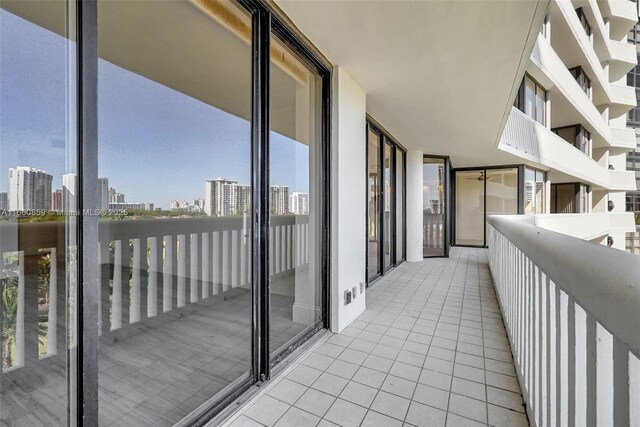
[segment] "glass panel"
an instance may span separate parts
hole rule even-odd
[[[405,154],[400,149],[396,149],[396,262],[399,262],[405,259],[404,248],[404,199],[404,170]]]
[[[320,270],[321,203],[321,78],[306,65],[276,37],[271,38],[271,73],[270,198],[270,246],[269,250],[270,278],[270,346],[272,358],[292,344],[297,338],[306,333],[321,320],[321,292],[322,286]]]
[[[576,184],[554,184],[552,187],[552,200],[551,213],[578,213],[578,208],[576,205],[577,191]]]
[[[108,210],[99,218],[101,287],[99,370],[99,416],[101,425],[165,425],[193,417],[241,382],[250,378],[252,330],[250,184],[251,18],[231,1],[205,12],[187,1],[99,1],[99,183],[102,207]]]
[[[384,255],[383,259],[385,272],[391,265],[393,246],[391,238],[393,234],[391,218],[392,214],[391,205],[392,207],[391,201],[393,197],[393,191],[391,178],[392,176],[392,147],[390,143],[385,142],[384,147],[384,228]]]
[[[525,76],[525,90],[524,88],[525,96],[524,94],[525,100],[524,113],[531,118],[535,119],[535,109],[536,103],[535,99],[536,89],[535,83],[527,76]]]
[[[546,193],[544,172],[538,171],[525,167],[524,189],[525,193],[524,196],[525,214],[541,214],[545,213]]]
[[[536,106],[535,120],[544,125],[546,124],[545,117],[545,101],[546,95],[544,90],[540,86],[536,86]]]
[[[484,245],[484,223],[485,219],[484,210],[484,181],[485,177],[483,169],[473,171],[460,171],[456,172],[456,226],[455,230],[456,238],[456,244],[461,245],[465,245],[480,246]]]
[[[510,169],[495,169],[486,171],[486,215],[501,214],[518,214],[518,168]]]
[[[75,395],[77,344],[77,249],[75,213],[63,210],[62,202],[54,204],[57,195],[61,194],[65,175],[76,175],[76,74],[75,29],[70,26],[74,2],[54,0],[46,2],[0,2],[0,188],[0,319],[1,333],[0,424],[8,426],[64,425],[73,424],[76,418]]]
[[[432,158],[424,158],[423,163],[423,252],[423,256],[427,257],[432,256],[444,256],[445,252],[445,172],[445,163],[444,159]]]
[[[367,276],[369,280],[377,275],[381,272],[379,256],[380,238],[379,232],[380,226],[379,210],[380,212],[380,192],[379,188],[380,182],[380,136],[369,128],[368,135],[368,184],[367,195],[368,199],[367,206],[368,210],[367,233],[368,255]]]
[[[546,214],[546,180],[545,173],[541,171],[536,171],[535,176],[536,176],[535,183],[535,204],[536,208],[535,213],[538,214]]]

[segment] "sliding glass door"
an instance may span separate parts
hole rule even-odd
[[[405,191],[404,187],[405,175],[405,151],[390,135],[371,119],[367,126],[367,198],[366,202],[367,216],[367,235],[366,239],[367,251],[366,275],[368,283],[373,280],[404,260],[405,256],[405,230],[404,223]]]
[[[455,244],[463,246],[486,246],[486,219],[488,215],[499,214],[515,214],[519,213],[518,182],[518,168],[482,168],[484,169],[462,170],[455,171]]]
[[[260,2],[162,0],[81,2],[54,0],[0,2],[0,211],[7,213],[0,219],[0,325],[2,329],[0,415],[1,425],[204,425],[233,398],[257,382],[269,379],[272,367],[320,328],[327,327],[328,195],[328,143],[330,65],[317,58]]]
[[[424,157],[423,162],[423,257],[446,256],[446,196],[446,159],[442,158]]]
[[[380,233],[381,225],[381,219],[380,215],[381,205],[381,169],[380,162],[381,135],[370,127],[368,130],[367,153],[367,260],[367,279],[370,281],[381,274],[380,252],[380,247],[381,237]]]

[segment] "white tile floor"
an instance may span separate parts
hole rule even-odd
[[[486,249],[453,248],[449,259],[428,259],[419,263],[404,264],[391,272],[367,291],[367,310],[340,334],[329,334],[317,343],[226,422],[227,426],[374,426],[378,427],[409,426],[528,426],[510,350],[486,261]]]

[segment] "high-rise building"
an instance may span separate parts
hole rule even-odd
[[[8,193],[4,192],[0,192],[0,210],[8,210]]]
[[[270,210],[271,214],[278,215],[284,215],[290,213],[289,206],[289,190],[288,186],[272,185],[270,188]]]
[[[240,215],[246,215],[250,214],[251,210],[251,202],[252,194],[250,185],[240,185],[240,184],[236,186],[236,204],[235,214]]]
[[[205,180],[205,212],[211,216],[225,216],[235,214],[237,190],[236,192],[237,181],[232,181],[225,178],[218,178],[214,180]]]
[[[629,111],[627,118],[627,127],[635,129],[636,139],[636,149],[628,153],[626,159],[626,169],[635,173],[636,189],[626,193],[626,211],[635,213],[636,220],[636,224],[640,218],[640,106],[637,106]],[[640,254],[640,225],[636,225],[635,232],[628,232],[626,238],[626,248],[629,252]],[[627,75],[627,85],[635,87],[636,102],[640,101],[640,66],[636,65]],[[636,55],[640,62],[640,55],[637,51],[640,47],[640,23],[637,23],[629,33],[627,39],[628,44],[636,46]]]
[[[98,208],[102,210],[107,210],[110,199],[109,194],[109,182],[108,178],[98,178]]]
[[[309,212],[309,193],[293,192],[289,197],[289,203],[290,213],[297,215],[307,215]]]
[[[51,206],[51,191],[53,176],[42,170],[26,166],[17,166],[19,167],[9,169],[9,192],[8,199],[9,210],[43,209],[48,210]]]
[[[59,189],[56,190],[56,191],[52,193],[52,198],[51,209],[54,211],[59,211],[57,212],[63,211],[64,207],[63,206],[63,190]]]

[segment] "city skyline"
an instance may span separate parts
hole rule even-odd
[[[149,200],[166,210],[172,199],[191,200],[202,197],[202,182],[214,176],[233,176],[240,182],[250,182],[250,122],[100,59],[99,64],[99,125],[98,133],[99,166],[98,177],[109,176],[110,185],[134,200]],[[52,188],[62,188],[62,175],[75,172],[75,131],[62,119],[72,113],[75,107],[67,101],[75,98],[75,87],[68,82],[68,44],[66,39],[46,29],[32,26],[21,18],[0,9],[1,34],[11,36],[11,42],[3,43],[0,53],[3,63],[12,64],[3,74],[3,86],[0,92],[0,104],[13,106],[0,112],[2,150],[0,154],[0,171],[24,163],[54,176]],[[309,152],[308,146],[271,131],[271,182],[287,185],[292,191],[308,192]],[[0,176],[0,192],[8,192],[7,176]],[[153,163],[144,163],[153,152]]]

